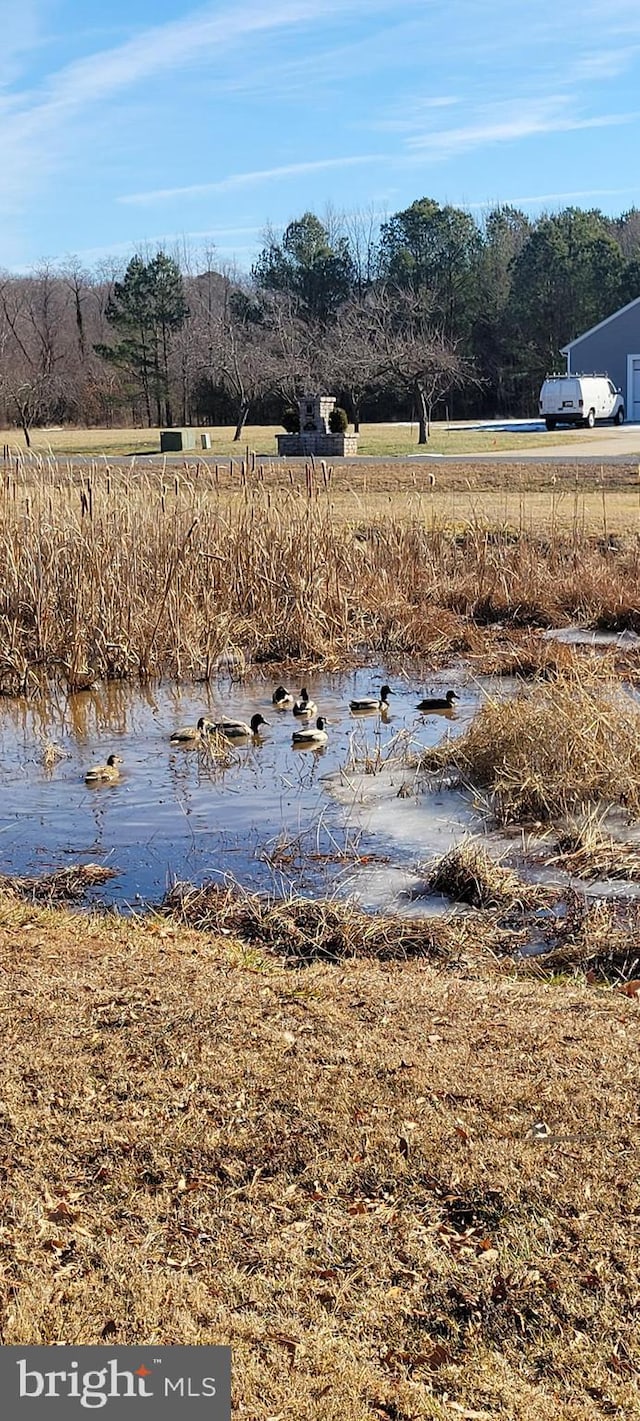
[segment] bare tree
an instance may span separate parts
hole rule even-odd
[[[355,431],[359,433],[361,405],[365,394],[375,386],[383,372],[385,360],[385,348],[379,327],[378,305],[374,293],[346,303],[338,311],[334,325],[318,344],[318,363],[323,373],[323,383],[327,388],[346,395]]]
[[[267,335],[265,357],[270,389],[287,405],[294,405],[301,396],[322,384],[323,372],[321,349],[326,336],[324,324],[301,319],[296,300],[287,293],[277,293],[266,299],[266,317]]]
[[[354,298],[362,300],[378,278],[380,271],[380,218],[374,206],[370,206],[347,213],[342,216],[342,225],[347,241],[352,264],[354,283]]]
[[[24,433],[26,444],[30,447],[30,431],[34,424],[51,418],[64,395],[65,375],[63,363],[64,347],[62,339],[66,315],[61,288],[50,267],[45,264],[33,278],[5,278],[0,287],[0,310],[2,321],[0,383],[6,398],[13,406],[17,420]]]
[[[379,381],[416,400],[419,419],[419,445],[427,444],[433,409],[449,391],[477,379],[471,363],[460,354],[456,343],[448,339],[434,319],[428,299],[422,292],[402,291],[388,287],[379,289],[371,303],[372,337],[380,353]]]
[[[251,294],[227,284],[224,303],[220,318],[219,329],[218,364],[221,382],[233,399],[236,411],[235,442],[240,440],[252,406],[259,397],[268,391],[269,383],[264,352],[266,330],[264,305]]]

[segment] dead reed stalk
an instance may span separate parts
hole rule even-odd
[[[556,535],[553,540],[475,525],[463,533],[420,517],[401,501],[387,513],[355,522],[335,514],[333,479],[310,469],[304,480],[280,481],[275,497],[268,481],[246,467],[243,488],[221,488],[216,468],[186,469],[169,483],[155,466],[119,468],[96,462],[88,474],[40,461],[22,462],[0,502],[0,691],[31,690],[38,676],[62,664],[108,679],[165,674],[198,677],[208,674],[231,642],[249,662],[297,660],[334,666],[365,650],[372,656],[424,654],[445,656],[455,650],[481,650],[478,628],[504,624],[516,628],[556,625],[571,619],[611,628],[640,627],[637,587],[640,576],[640,550],[634,543],[613,548],[596,537]]]
[[[582,669],[524,689],[510,701],[487,699],[465,735],[423,755],[420,767],[426,770],[453,765],[467,784],[489,793],[496,818],[501,822],[557,821],[589,805],[619,804],[635,817],[640,816],[640,710],[615,682],[605,682],[595,673]]]
[[[427,875],[426,885],[431,893],[442,894],[456,901],[481,909],[496,909],[510,913],[529,909],[542,902],[549,895],[538,886],[525,883],[516,872],[491,856],[483,844],[470,838],[463,840],[433,864]]]

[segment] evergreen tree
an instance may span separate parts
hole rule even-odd
[[[122,281],[116,282],[106,310],[106,318],[120,336],[114,346],[99,345],[95,348],[103,358],[124,370],[143,395],[148,424],[152,426],[154,407],[157,425],[173,423],[170,396],[169,360],[171,335],[180,329],[189,314],[181,274],[176,262],[163,252],[158,252],[155,258],[146,264],[140,256],[135,256],[129,263]]]
[[[327,322],[348,296],[354,280],[354,270],[346,238],[340,238],[332,244],[326,229],[314,213],[307,212],[299,219],[289,224],[280,243],[273,239],[260,255],[253,269],[252,276],[258,287],[266,290],[285,293],[295,298],[301,317],[311,321]]]

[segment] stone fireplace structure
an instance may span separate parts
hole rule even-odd
[[[318,456],[341,457],[347,455],[356,455],[358,451],[358,437],[355,433],[335,434],[329,430],[329,417],[336,404],[335,397],[323,395],[305,395],[298,403],[300,426],[299,433],[277,435],[278,452],[279,456],[292,457]]]

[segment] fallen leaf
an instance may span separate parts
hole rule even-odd
[[[296,1351],[300,1344],[299,1339],[294,1338],[286,1334],[280,1333],[276,1334],[269,1334],[270,1340],[277,1343],[286,1349],[292,1357],[295,1356]]]
[[[634,979],[624,984],[617,988],[619,992],[631,998],[638,996],[640,993],[640,979]]]
[[[426,1363],[432,1371],[449,1362],[451,1355],[449,1350],[443,1343],[437,1343],[427,1358]]]
[[[60,1200],[51,1208],[46,1211],[46,1216],[51,1222],[74,1221],[77,1215],[64,1200]]]
[[[499,1256],[499,1251],[495,1248],[488,1248],[478,1254],[478,1261],[484,1264],[492,1263],[498,1260]]]

